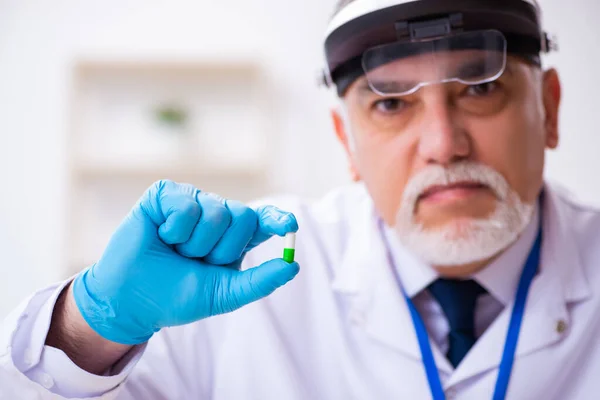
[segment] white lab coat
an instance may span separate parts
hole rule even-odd
[[[127,399],[304,400],[429,399],[430,395],[412,322],[388,261],[376,224],[372,203],[361,184],[333,192],[313,206],[288,198],[273,202],[296,213],[300,224],[296,255],[302,269],[297,278],[269,297],[228,315],[211,318],[188,326],[163,330],[123,362],[124,370],[112,377],[94,377],[79,370],[61,353],[47,348],[40,358],[57,287],[49,288],[33,296],[7,320],[0,342],[0,391],[2,399],[61,399],[51,393],[64,393],[69,376],[79,396],[86,394],[95,399]],[[600,211],[577,203],[554,187],[548,186],[543,210],[544,232],[540,275],[535,278],[530,292],[508,393],[508,399],[555,399],[584,400],[599,398],[600,366]],[[506,307],[454,372],[434,345],[434,354],[448,399],[490,399],[496,379],[511,308]],[[281,255],[282,241],[275,238],[250,253],[247,266]],[[101,395],[109,387],[115,388]]]

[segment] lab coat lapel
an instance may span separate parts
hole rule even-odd
[[[374,340],[397,351],[403,356],[411,358],[418,362],[422,360],[421,354],[409,310],[394,272],[378,225],[378,221],[374,208],[366,205],[361,210],[370,209],[358,218],[351,230],[348,245],[342,261],[341,268],[336,275],[333,284],[333,289],[346,295],[350,304],[350,318],[355,323],[363,327],[367,335]],[[452,367],[434,343],[431,343],[438,368],[447,373],[452,373]]]
[[[396,349],[405,355],[422,363],[422,357],[412,319],[407,304],[389,260],[385,257],[379,259],[377,264],[372,266],[374,273],[369,292],[370,300],[366,309],[366,331],[373,339]],[[430,344],[438,369],[448,374],[452,372],[453,368],[434,342],[430,340]],[[385,248],[381,248],[382,252],[385,255]]]
[[[559,281],[543,275],[535,278],[529,293],[516,351],[516,358],[522,357],[549,346],[555,343],[561,339],[555,328],[558,321],[568,321],[568,314],[564,300],[560,294],[561,286]],[[476,343],[452,376],[447,385],[452,386],[499,366],[502,357],[513,306],[511,303],[500,315]]]
[[[516,352],[516,360],[547,348],[558,342],[568,333],[568,329],[563,329],[571,324],[567,305],[582,301],[590,297],[591,292],[583,274],[583,269],[574,239],[564,207],[551,188],[547,187],[543,215],[543,240],[541,252],[540,271],[532,283],[528,297]],[[477,342],[459,366],[447,385],[454,385],[498,366],[501,360],[513,306],[511,303]]]
[[[421,356],[411,320],[410,314],[401,290],[389,264],[385,248],[380,240],[374,240],[371,249],[373,254],[378,255],[370,267],[373,273],[365,288],[367,299],[365,306],[365,329],[370,337],[399,351],[416,360],[420,360]]]

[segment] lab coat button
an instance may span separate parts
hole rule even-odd
[[[564,333],[566,331],[567,327],[567,325],[565,321],[563,320],[559,320],[556,325],[556,332],[560,334]]]

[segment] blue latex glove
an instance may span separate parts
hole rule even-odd
[[[254,210],[240,203],[202,192],[192,186],[161,180],[148,189],[114,234],[100,260],[77,277],[72,285],[75,301],[85,320],[101,336],[114,342],[130,345],[143,343],[163,327],[183,325],[208,317],[232,311],[266,296],[295,277],[299,270],[297,262],[289,264],[281,259],[274,259],[258,267],[240,271],[241,262],[246,252],[275,235],[282,236],[299,228],[293,215],[271,206],[262,207]]]

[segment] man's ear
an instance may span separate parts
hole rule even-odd
[[[554,149],[558,147],[559,139],[559,112],[562,92],[560,80],[557,71],[554,69],[550,69],[543,74],[543,98],[545,113],[546,146],[551,149]]]
[[[346,123],[339,110],[333,108],[330,112],[336,135],[339,141],[343,146],[349,161],[349,166],[351,177],[354,182],[360,181],[360,176],[357,169],[354,157],[352,146],[350,141],[354,139],[349,137],[348,130],[345,124]]]

